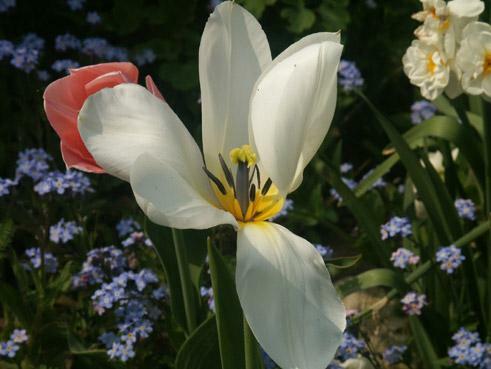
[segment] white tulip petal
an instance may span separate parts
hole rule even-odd
[[[250,135],[260,160],[266,171],[280,191],[285,194],[294,190],[300,184],[303,171],[320,146],[331,124],[336,104],[337,74],[342,48],[341,44],[331,41],[333,34],[325,34],[327,41],[308,42],[322,39],[320,34],[306,40],[301,40],[285,51],[286,55],[281,54],[278,61],[273,61],[273,66],[262,74],[255,86],[250,105]]]
[[[483,12],[485,7],[484,3],[480,0],[453,0],[448,3],[448,7],[451,13],[459,17],[476,17]]]
[[[342,340],[342,333],[346,325],[345,310],[336,293],[323,260],[312,244],[279,225],[267,222],[245,223],[238,233],[236,280],[238,294],[245,316],[255,336],[268,355],[284,369],[325,369]]]
[[[237,222],[231,214],[212,205],[196,190],[197,183],[191,183],[186,179],[171,165],[148,154],[142,154],[135,162],[131,169],[130,182],[138,204],[151,221],[158,224],[170,227],[184,229],[205,229],[222,224],[230,224],[237,228]]]
[[[218,161],[218,152],[227,160],[231,149],[248,143],[248,125],[249,101],[254,84],[263,70],[271,61],[271,55],[267,39],[261,27],[255,18],[242,7],[229,1],[218,4],[208,20],[203,33],[199,50],[199,71],[201,92],[203,144],[205,159],[208,168],[217,175],[221,175],[221,168]]]
[[[129,174],[132,164],[141,154],[146,152],[157,158],[164,160],[173,166],[189,182],[199,184],[201,193],[209,201],[214,201],[215,196],[212,192],[205,174],[202,169],[203,161],[199,148],[191,135],[167,103],[154,96],[145,88],[136,84],[122,84],[112,88],[104,89],[88,98],[80,112],[78,125],[80,133],[85,144],[99,165],[108,173],[129,182]]]

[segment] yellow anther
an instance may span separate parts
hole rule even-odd
[[[240,147],[235,148],[230,151],[230,159],[233,164],[238,164],[239,162],[246,163],[247,163],[247,167],[250,167],[256,164],[257,159],[256,155],[250,146],[250,145],[245,144]]]
[[[485,56],[484,57],[483,68],[483,72],[486,76],[487,75],[491,74],[491,52],[486,52]]]

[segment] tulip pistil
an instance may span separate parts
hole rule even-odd
[[[217,176],[210,171],[204,166],[203,169],[214,186],[215,193],[223,209],[232,213],[237,220],[241,222],[262,221],[270,218],[282,209],[284,198],[280,196],[277,188],[269,177],[262,186],[260,170],[256,162],[256,155],[252,150],[249,145],[245,145],[231,150],[230,155],[231,162],[236,165],[235,177],[221,154],[218,155],[219,162],[223,173]]]

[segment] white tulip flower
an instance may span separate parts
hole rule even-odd
[[[407,50],[403,58],[404,71],[413,85],[420,87],[422,96],[430,100],[436,99],[445,89],[449,83],[450,75],[450,66],[441,50],[435,46],[415,39]]]
[[[303,171],[320,146],[330,126],[336,105],[337,74],[342,48],[339,34],[319,33],[308,36],[293,44],[272,61],[266,36],[255,18],[239,5],[228,1],[217,6],[206,24],[199,49],[199,68],[201,91],[203,148],[204,159],[194,139],[168,104],[137,84],[123,84],[100,91],[87,99],[79,115],[78,127],[85,144],[97,162],[106,172],[129,182],[139,205],[149,219],[158,224],[176,228],[204,229],[222,224],[231,224],[237,231],[237,252],[236,285],[243,311],[256,338],[272,359],[285,369],[324,369],[333,357],[342,337],[346,322],[344,308],[336,293],[322,257],[312,244],[281,226],[267,221],[282,208],[286,196],[301,184]]]
[[[466,27],[463,32],[463,40],[460,48],[457,54],[457,64],[462,72],[462,86],[465,91],[472,95],[480,95],[484,94],[486,98],[491,98],[491,27],[489,24],[480,22],[473,22]]]

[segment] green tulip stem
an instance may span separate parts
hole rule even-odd
[[[484,112],[483,123],[483,139],[484,143],[483,147],[484,151],[485,181],[485,217],[489,218],[491,211],[491,125],[491,105],[488,101],[483,101]],[[491,298],[491,233],[486,240],[487,250],[487,294],[488,302]],[[487,330],[488,336],[491,336],[491,304],[488,304],[487,319]]]
[[[182,230],[172,229],[172,235],[174,244],[178,267],[184,303],[184,306],[188,335],[195,330],[197,326],[197,321],[196,312],[194,308],[194,299],[193,290],[189,267],[185,243]]]

